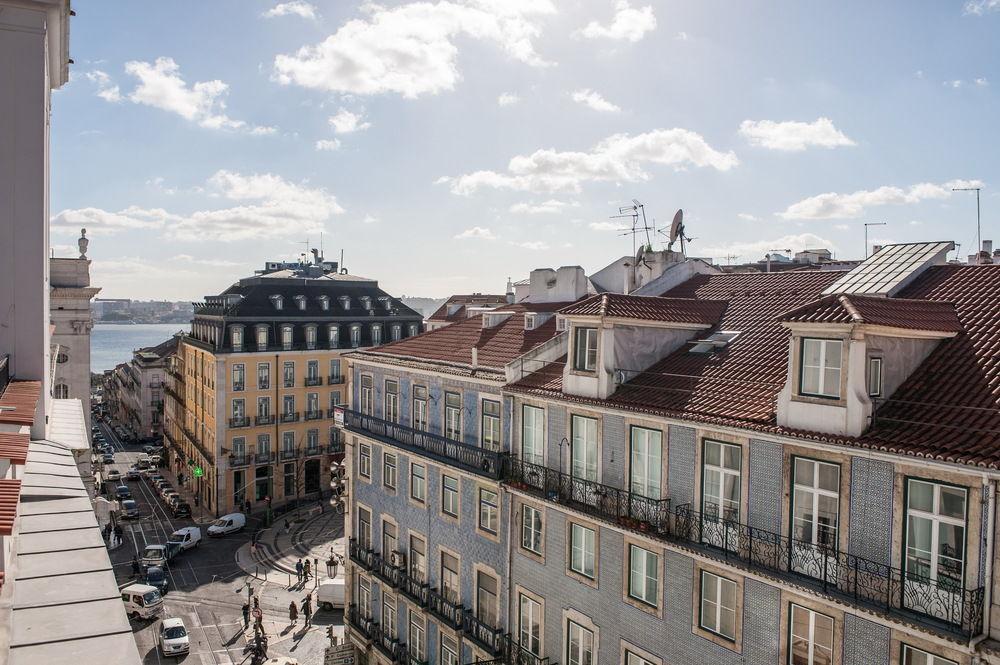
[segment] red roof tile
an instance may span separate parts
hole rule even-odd
[[[37,404],[41,391],[41,383],[37,381],[15,381],[9,383],[0,398],[0,423],[4,424],[25,425],[32,425]]]
[[[691,324],[712,325],[719,320],[726,308],[727,302],[723,300],[713,300],[672,298],[605,293],[588,298],[561,310],[561,315],[596,316]]]
[[[0,458],[9,459],[13,464],[22,465],[26,464],[29,442],[29,435],[27,434],[4,432],[0,432]]]
[[[501,305],[506,303],[506,295],[477,294],[469,295],[452,295],[427,319],[431,321],[459,321],[467,318],[466,307],[470,307],[494,305]],[[458,309],[450,314],[448,312],[449,306],[460,305]]]
[[[785,322],[808,323],[866,324],[908,329],[957,333],[963,331],[953,304],[947,302],[855,295],[845,295],[833,294],[786,313],[780,319]]]
[[[21,480],[9,479],[0,479],[0,535],[11,535],[16,517],[20,494]]]

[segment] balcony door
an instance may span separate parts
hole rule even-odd
[[[590,505],[596,505],[599,498],[596,492],[598,479],[598,455],[597,422],[595,418],[573,415],[571,421],[571,450],[570,471],[572,478],[570,490],[572,499]]]
[[[907,495],[904,607],[960,625],[963,620],[964,574],[968,491],[964,488],[911,478],[907,480]]]
[[[713,441],[705,441],[703,448],[702,515],[702,540],[712,545],[733,550],[738,549],[739,526],[741,514],[742,460],[742,448],[737,445]]]
[[[793,463],[792,504],[792,537],[790,566],[792,570],[815,578],[836,581],[838,577],[838,556],[840,465],[801,458],[795,458]]]

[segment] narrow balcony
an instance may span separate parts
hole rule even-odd
[[[241,428],[250,426],[250,418],[247,416],[239,416],[237,417],[233,417],[229,419],[229,428]]]
[[[312,387],[319,386],[323,385],[323,378],[320,376],[307,376],[304,380],[305,387]]]
[[[354,411],[345,409],[345,427],[349,430],[422,455],[487,478],[500,479],[505,470],[507,454],[489,450],[450,439],[440,435],[415,429]]]
[[[494,618],[477,616],[471,609],[463,609],[462,614],[462,629],[465,635],[471,639],[491,654],[497,656],[503,653],[503,642],[504,634],[502,629],[493,626],[498,623]]]
[[[332,375],[327,377],[327,381],[328,385],[339,385],[345,383],[345,375]]]
[[[507,634],[502,637],[501,642],[501,654],[496,658],[486,661],[475,661],[466,665],[558,665],[555,663],[551,663],[547,657],[543,658],[535,655],[520,645],[513,634]]]
[[[304,449],[303,453],[305,457],[312,457],[322,455],[324,451],[321,446],[308,446]]]
[[[348,622],[352,629],[357,632],[370,642],[372,641],[379,627],[378,623],[372,618],[363,615],[356,603],[351,603],[348,608],[347,617]]]
[[[282,461],[295,460],[298,456],[298,451],[295,449],[283,449],[280,453],[280,458]]]
[[[316,410],[309,410],[305,411],[304,415],[306,421],[322,419],[324,416],[323,410],[320,409]]]
[[[275,457],[274,453],[266,452],[259,452],[254,454],[254,462],[258,464],[265,464],[270,463],[274,461]]]
[[[250,456],[243,454],[245,455],[230,455],[228,459],[230,468],[240,468],[249,465],[250,461]]]
[[[935,580],[882,563],[862,558],[828,545],[802,541],[712,514],[696,512],[690,503],[672,507],[668,499],[655,500],[627,491],[574,477],[546,467],[512,459],[507,482],[513,487],[626,528],[634,529],[665,541],[700,550],[703,554],[738,567],[759,571],[809,587],[815,592],[854,606],[920,623],[929,628],[970,638],[982,633],[985,589],[970,589],[942,579]]]
[[[280,423],[292,423],[300,421],[300,414],[297,412],[285,412],[280,415]]]
[[[383,653],[395,665],[399,665],[407,663],[407,651],[405,645],[400,641],[398,637],[393,636],[391,631],[382,626],[376,625],[372,637],[372,641],[377,649]]]
[[[275,422],[275,415],[257,415],[254,420],[255,426],[273,425]]]
[[[338,440],[330,443],[327,448],[327,452],[334,455],[339,454],[345,454],[345,447],[343,441]]]
[[[461,604],[449,598],[447,593],[434,589],[430,589],[427,594],[428,600],[428,609],[434,614],[443,620],[449,627],[457,629],[462,626],[462,620],[463,608]]]

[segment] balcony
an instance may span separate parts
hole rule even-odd
[[[467,665],[557,665],[554,663],[550,663],[549,659],[540,657],[535,655],[520,645],[512,634],[507,634],[502,637],[500,642],[501,646],[501,651],[499,656],[489,661],[477,661]]]
[[[305,457],[312,457],[322,455],[324,451],[322,447],[317,445],[318,446],[308,446],[304,449],[303,453]]]
[[[335,441],[330,443],[327,449],[329,454],[345,454],[345,449],[343,441]]]
[[[250,418],[247,416],[237,416],[229,419],[229,428],[235,428],[250,427]]]
[[[199,437],[186,426],[182,425],[181,429],[184,435],[206,460],[207,460],[209,464],[214,465],[214,455],[202,442]]]
[[[428,598],[428,609],[434,614],[443,620],[449,627],[457,629],[462,626],[462,621],[463,609],[462,605],[449,599],[444,592],[434,589],[429,589],[427,594]]]
[[[499,479],[504,472],[508,457],[506,453],[488,450],[450,439],[440,435],[415,429],[350,410],[344,409],[346,429],[381,441],[425,456],[487,478]]]
[[[273,425],[275,422],[275,415],[257,415],[254,420],[255,426]]]
[[[268,452],[259,452],[254,454],[253,458],[255,463],[260,464],[265,464],[273,462],[275,458],[275,454]]]
[[[698,550],[703,554],[738,567],[758,571],[811,588],[817,593],[850,605],[920,623],[930,628],[970,638],[983,632],[984,588],[967,589],[958,585],[934,580],[881,563],[856,556],[826,545],[802,541],[710,514],[699,513],[689,504],[671,507],[669,499],[655,500],[623,490],[573,477],[555,470],[513,459],[507,481],[515,488],[621,526],[643,532],[662,540]]]
[[[351,603],[348,608],[347,619],[352,629],[364,636],[368,641],[372,641],[379,627],[377,622],[373,619],[362,615],[356,603]]]
[[[245,390],[245,384],[242,380],[238,382],[234,382],[232,388],[232,392],[241,392]]]
[[[328,385],[337,385],[344,384],[346,380],[344,375],[331,375],[327,377],[327,381]]]
[[[230,468],[238,468],[247,466],[250,462],[250,456],[245,454],[241,455],[230,455],[228,459]]]
[[[305,387],[310,387],[319,386],[323,385],[323,378],[319,376],[307,376],[304,380]]]
[[[280,452],[280,459],[283,461],[296,459],[298,456],[298,451],[295,449],[285,449]]]
[[[495,619],[491,621],[478,617],[471,609],[464,609],[461,614],[462,620],[462,629],[464,633],[480,646],[495,656],[502,654],[504,633],[502,629],[494,627],[490,623],[498,623]]]
[[[309,410],[305,411],[304,416],[305,420],[309,421],[314,420],[322,419],[324,416],[324,412],[320,409],[315,410]]]
[[[280,415],[280,423],[292,423],[300,421],[300,414],[297,412],[285,412]]]

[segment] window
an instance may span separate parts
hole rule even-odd
[[[479,527],[484,530],[494,535],[498,533],[498,496],[496,492],[482,488],[479,491]]]
[[[425,641],[425,636],[423,624],[418,621],[417,616],[411,612],[410,617],[408,639],[408,652],[411,657],[417,661],[424,661]]]
[[[382,328],[381,324],[372,324],[371,329],[372,345],[376,346],[382,344]]]
[[[349,310],[351,306],[351,302],[350,297],[346,295],[343,295],[338,298],[340,302],[343,309],[345,310]]]
[[[339,326],[335,324],[330,324],[328,327],[328,344],[329,348],[339,348]]]
[[[519,642],[520,646],[536,656],[541,656],[541,643],[540,638],[541,612],[540,604],[522,592],[519,596]]]
[[[735,640],[736,634],[736,614],[737,584],[733,581],[716,575],[707,571],[701,571],[701,600],[699,624],[701,628],[731,640]]]
[[[392,341],[399,341],[402,337],[402,329],[401,325],[397,324],[393,324],[391,327],[391,337]]]
[[[372,535],[371,524],[371,514],[369,510],[359,506],[358,509],[358,526],[356,536],[361,547],[365,549],[371,549],[371,539]]]
[[[283,398],[282,408],[282,412],[283,416],[290,416],[295,413],[295,399],[294,395],[284,395]]]
[[[958,665],[955,661],[949,660],[910,646],[904,644],[902,647],[902,654],[901,665]]]
[[[295,444],[295,433],[291,431],[282,432],[282,452],[283,456],[290,456],[294,454]]]
[[[283,364],[283,387],[287,388],[291,388],[295,386],[295,369],[293,361],[285,361]]]
[[[329,394],[329,405],[331,409],[332,409],[340,405],[341,401],[341,393],[338,391],[331,391]]]
[[[789,665],[827,665],[833,662],[834,622],[832,618],[792,603],[790,615],[790,638]]]
[[[384,415],[384,419],[394,423],[398,421],[399,409],[398,394],[399,386],[396,380],[386,379],[385,384]]]
[[[458,646],[455,640],[440,634],[440,656],[439,665],[459,665],[458,650]]]
[[[544,465],[544,409],[528,405],[522,405],[522,421],[521,454],[523,460],[531,464]]]
[[[257,346],[259,351],[263,351],[267,349],[268,341],[268,329],[263,326],[258,326],[256,329],[256,334]]]
[[[645,658],[626,649],[625,652],[625,661],[624,665],[655,665],[653,662]]]
[[[257,453],[262,456],[269,457],[271,453],[270,448],[270,434],[259,434],[257,440]]]
[[[426,578],[426,545],[423,539],[417,536],[411,535],[409,541],[409,556],[408,560],[410,577],[422,583]]]
[[[315,325],[307,325],[304,330],[305,330],[306,349],[315,349],[317,340],[317,329]]]
[[[329,310],[329,296],[325,295],[320,295],[317,299],[320,306],[322,310]]]
[[[395,490],[397,478],[396,458],[395,454],[383,453],[383,483],[387,488]]]
[[[360,444],[359,463],[359,476],[369,479],[371,478],[371,460],[372,450],[370,444]]]
[[[426,499],[426,488],[425,467],[420,464],[416,464],[410,463],[410,497],[422,504]]]
[[[658,604],[658,593],[659,571],[658,556],[654,553],[634,545],[629,545],[629,571],[628,592],[629,596],[654,607]]]
[[[232,416],[235,421],[240,421],[244,418],[246,414],[245,405],[245,399],[234,399],[232,403]]]
[[[305,311],[306,307],[306,297],[303,295],[295,295],[294,299],[299,310]]]
[[[383,629],[387,632],[390,639],[395,638],[397,634],[395,599],[383,593],[383,597],[381,622]]]
[[[449,553],[441,551],[441,590],[443,595],[451,602],[456,603],[460,601],[460,570],[458,558]]]
[[[330,372],[329,377],[330,383],[334,384],[339,383],[342,377],[341,374],[341,363],[340,359],[330,359]]]
[[[352,348],[356,348],[360,346],[361,340],[361,330],[360,325],[356,324],[352,324],[350,328],[350,334],[351,344]]]
[[[270,397],[259,397],[257,401],[257,418],[266,419],[270,417]]]
[[[419,328],[417,324],[410,324],[408,327],[409,332],[409,336],[414,336],[418,334],[419,330]]]
[[[574,345],[573,368],[574,370],[586,372],[595,372],[597,365],[597,329],[578,327],[574,329]]]
[[[458,517],[459,512],[459,482],[458,478],[445,475],[442,478],[442,512],[453,517]]]
[[[271,295],[270,298],[276,310],[283,310],[283,297],[280,295]]]
[[[594,633],[571,620],[569,620],[567,634],[567,663],[570,665],[594,665]]]
[[[361,614],[366,618],[371,618],[371,605],[372,593],[371,582],[367,577],[358,576],[358,602]]]
[[[571,570],[592,579],[595,579],[595,530],[573,523],[570,528],[571,548],[571,557],[570,566]]]
[[[382,544],[381,544],[383,557],[388,559],[393,551],[397,551],[397,529],[395,524],[386,520],[383,520]]]
[[[307,412],[314,415],[319,412],[319,402],[318,393],[307,393],[307,403],[306,408]]]
[[[372,415],[373,411],[373,379],[371,375],[361,375],[361,386],[360,390],[361,396],[361,410],[364,415]]]
[[[242,350],[243,342],[243,328],[240,326],[234,326],[230,328],[231,342],[231,346],[234,351],[238,351]]]
[[[315,381],[319,379],[319,365],[317,360],[308,360],[307,363],[307,378],[311,381]]]
[[[840,469],[839,465],[800,458],[794,458],[793,496],[792,500],[793,510],[792,527],[793,537],[798,543],[836,549],[839,518],[839,499]]]
[[[630,434],[631,442],[630,461],[630,491],[637,494],[654,499],[661,499],[662,447],[662,434],[661,430],[656,430],[632,426]]]
[[[882,397],[882,358],[878,357],[870,357],[868,360],[868,395],[872,397]]]
[[[318,447],[319,443],[319,429],[311,429],[307,431],[306,441],[307,439],[307,448],[314,450]]]
[[[738,522],[740,517],[742,452],[740,446],[707,440],[704,445],[704,466],[702,511],[708,517]]]
[[[291,350],[293,342],[293,328],[289,325],[281,326],[281,341],[283,350]]]
[[[484,399],[482,402],[482,429],[481,433],[482,447],[489,450],[498,451],[500,448],[501,429],[500,422],[500,402],[491,400]]]
[[[446,437],[454,440],[461,441],[462,437],[461,430],[461,396],[457,393],[445,392],[445,419]]]
[[[802,345],[799,394],[833,398],[840,398],[842,340],[803,338]]]
[[[591,481],[598,481],[597,460],[598,456],[597,443],[597,419],[573,414],[571,422],[571,435],[572,439],[571,458],[571,476]]]
[[[232,391],[243,391],[245,388],[245,364],[234,364],[232,368]]]
[[[270,389],[270,367],[269,363],[258,363],[257,368],[257,388],[263,390]]]
[[[477,571],[476,598],[476,617],[490,627],[497,627],[498,603],[498,582],[496,578],[482,571]]]
[[[541,512],[537,509],[527,504],[522,504],[522,529],[521,546],[525,549],[540,555],[542,552],[542,527]]]
[[[427,390],[426,386],[413,385],[413,392],[412,419],[412,428],[419,430],[427,430]]]
[[[232,455],[239,460],[243,459],[246,454],[246,442],[245,437],[237,437],[232,440],[233,452],[232,450]]]
[[[965,547],[965,529],[967,494],[966,489],[911,478],[907,480],[906,547],[905,568],[907,577],[917,577],[916,582],[935,583],[939,586],[957,591],[963,588],[963,578]]]
[[[284,466],[284,496],[291,496],[295,495],[295,463],[286,463]]]

